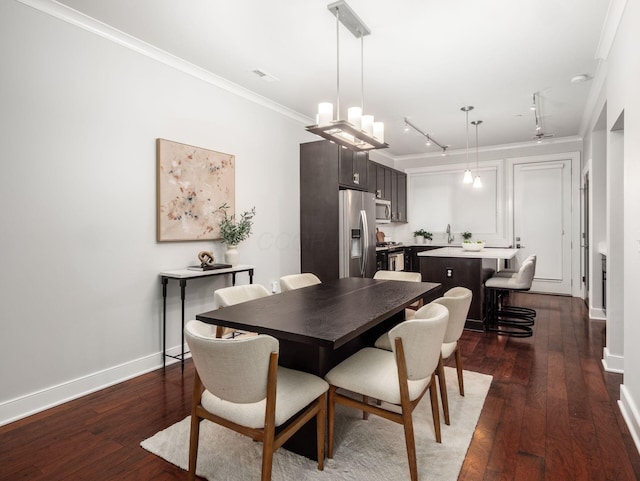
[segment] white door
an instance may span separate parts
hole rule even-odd
[[[519,248],[518,259],[521,263],[529,254],[537,255],[536,272],[531,291],[571,295],[572,262],[571,251],[571,160],[561,160],[559,161],[522,163],[514,164],[513,180],[514,246]]]

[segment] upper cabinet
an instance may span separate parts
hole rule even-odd
[[[391,218],[392,222],[407,222],[407,177],[405,173],[371,161],[369,163],[369,191],[374,193],[377,198],[387,200],[391,202]]]
[[[407,177],[405,173],[393,170],[392,175],[392,197],[391,201],[392,217],[392,221],[399,222],[407,222]]]
[[[368,171],[368,165],[369,161],[367,152],[358,152],[346,149],[337,146],[338,150],[339,176],[339,184],[346,188],[360,190],[369,190]]]

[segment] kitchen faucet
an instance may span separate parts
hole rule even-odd
[[[451,235],[451,231],[450,224],[447,224],[446,232],[447,236],[447,240],[448,244],[451,244],[453,242],[454,238],[455,237]]]

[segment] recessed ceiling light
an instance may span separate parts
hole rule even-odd
[[[581,83],[586,81],[589,80],[589,76],[585,74],[579,74],[581,75],[577,75],[571,78],[571,83]]]

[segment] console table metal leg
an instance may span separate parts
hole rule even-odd
[[[163,339],[163,368],[167,367],[166,366],[166,304],[167,290],[168,278],[162,277],[161,281],[162,283],[163,307],[163,321],[162,319],[163,327],[163,335],[162,333]]]
[[[183,374],[184,372],[184,358],[185,354],[184,349],[184,338],[185,316],[185,301],[186,279],[180,279],[181,295],[181,317],[182,321],[181,340],[181,368]]]
[[[247,272],[249,272],[250,284],[253,284],[253,277],[254,271],[255,270],[251,269]]]
[[[235,286],[236,282],[236,273],[234,273],[236,272],[232,273],[232,286]]]

